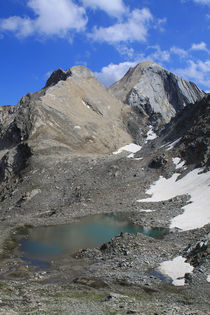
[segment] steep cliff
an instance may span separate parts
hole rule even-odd
[[[149,116],[154,113],[159,113],[165,122],[169,122],[172,117],[174,117],[177,112],[184,108],[187,104],[196,102],[200,100],[204,97],[205,93],[198,88],[195,84],[184,80],[170,72],[153,62],[144,62],[139,64],[135,67],[130,69],[121,80],[117,82],[110,87],[110,91],[121,101],[133,107],[144,111]]]

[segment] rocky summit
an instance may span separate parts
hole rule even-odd
[[[194,83],[186,81],[170,72],[153,62],[144,62],[139,64],[135,67],[130,69],[121,80],[112,85],[110,89],[114,95],[124,103],[145,112],[149,116],[153,113],[159,113],[165,122],[169,122],[176,113],[183,109],[186,105],[200,100],[204,97],[205,93],[197,87]]]
[[[40,91],[23,96],[17,106],[0,106],[0,314],[187,314],[210,314],[209,294],[210,214],[209,204],[210,164],[209,158],[210,130],[210,95],[203,92],[193,82],[187,82],[153,62],[144,62],[130,69],[124,77],[109,88],[104,87],[89,69],[83,66],[75,66],[65,71],[61,69],[54,71]],[[99,245],[88,244],[89,236]],[[106,242],[102,241],[105,233],[109,234]],[[116,231],[113,238],[113,217]],[[73,246],[70,252],[69,245]]]

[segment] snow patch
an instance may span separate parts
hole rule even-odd
[[[181,159],[178,157],[174,157],[176,158],[172,158],[173,162],[176,166],[176,169],[182,168],[184,166],[185,162],[186,161],[182,161],[181,163]]]
[[[179,173],[175,173],[171,178],[167,179],[161,176],[156,182],[152,184],[150,188],[145,193],[152,195],[150,198],[142,199],[136,201],[141,202],[155,202],[164,201],[175,197],[181,195],[187,194],[191,195],[190,203],[183,207],[184,213],[173,218],[171,222],[170,228],[176,227],[183,230],[189,230],[202,227],[210,222],[210,213],[209,209],[210,199],[210,171],[206,173],[199,174],[203,169],[195,169],[189,173],[185,176],[179,180],[177,180]]]
[[[135,160],[142,160],[143,158],[142,157],[138,158],[134,158],[134,153],[132,153],[128,155],[127,158],[131,158]]]
[[[74,126],[74,129],[81,129],[81,127],[79,126]]]
[[[208,275],[207,278],[207,282],[210,282],[210,275]]]
[[[184,262],[187,260],[181,256],[179,256],[170,261],[166,261],[160,264],[159,269],[160,272],[168,276],[173,280],[172,284],[174,284],[176,286],[183,286],[185,283],[184,275],[187,273],[192,273],[194,268],[194,267],[190,265],[191,264]]]
[[[89,110],[90,107],[86,102],[82,100],[82,102]]]
[[[150,124],[149,129],[149,131],[147,133],[147,137],[145,143],[147,143],[149,141],[156,139],[157,137],[156,133],[154,133],[153,129],[152,131],[153,128]]]
[[[141,150],[142,147],[133,143],[129,144],[125,146],[121,147],[121,148],[114,152],[112,153],[115,154],[119,154],[123,152],[124,151],[126,151],[132,153],[132,156],[130,155],[127,157],[133,157],[134,156],[134,152],[135,153],[140,150]]]

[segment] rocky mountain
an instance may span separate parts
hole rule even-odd
[[[33,314],[48,313],[103,314],[107,313],[120,314],[205,314],[209,314],[209,221],[209,181],[210,97],[193,84],[182,79],[153,63],[145,62],[128,71],[126,75],[109,89],[100,84],[88,68],[81,66],[73,67],[65,71],[59,69],[53,72],[43,89],[35,93],[25,95],[16,106],[0,106],[0,314]],[[58,242],[67,232],[69,242],[80,241],[80,223],[85,216],[84,222],[90,222],[84,232],[103,232],[105,223],[114,217],[118,218],[119,235],[95,248],[78,249],[73,252],[59,251]],[[45,240],[51,236],[49,226],[64,226],[66,230],[61,233],[56,230],[53,236],[57,241],[50,246],[50,251],[56,251],[57,256],[52,259],[43,257],[48,246]],[[31,254],[23,253],[26,242],[33,235],[38,235],[41,243],[31,242],[33,248],[42,248],[37,259]],[[97,228],[93,228],[94,214],[103,221]],[[133,223],[139,226],[143,233],[131,234]],[[75,224],[76,235],[66,231]],[[128,233],[120,233],[128,222]],[[161,232],[161,238],[151,238]],[[41,231],[37,232],[36,227],[42,227]]]
[[[144,62],[139,64],[135,68],[130,68],[123,78],[119,81],[115,83],[110,87],[110,91],[120,100],[124,103],[129,105],[138,110],[145,113],[150,116],[154,113],[159,114],[165,123],[170,121],[172,117],[173,117],[188,104],[193,103],[200,100],[204,97],[205,93],[201,90],[193,83],[182,79],[153,62]]]
[[[123,123],[123,112],[130,111],[125,107],[115,98],[98,82],[91,71],[84,67],[78,66],[70,69],[65,72],[60,69],[52,73],[46,84],[45,88],[38,92],[33,94],[28,94],[21,99],[17,107],[13,109],[10,107],[8,109],[2,107],[0,119],[0,150],[10,148],[22,141],[26,141],[34,151],[44,152],[47,154],[51,151],[55,154],[62,151],[66,152],[106,153],[114,150],[120,146],[129,142],[131,138],[126,131],[126,127]]]
[[[185,160],[187,164],[193,164],[197,167],[206,167],[209,171],[210,163],[210,95],[206,95],[202,100],[186,106],[183,111],[178,113],[172,120],[170,124],[168,124],[162,132],[163,138],[165,143],[173,141],[178,139],[177,146],[179,153],[180,157]]]

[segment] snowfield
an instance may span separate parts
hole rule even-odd
[[[181,195],[187,194],[191,196],[190,203],[183,207],[184,213],[173,218],[171,222],[170,228],[176,227],[183,230],[189,230],[202,227],[210,222],[210,172],[205,173],[201,173],[203,169],[195,169],[179,180],[179,173],[175,173],[171,178],[167,179],[161,176],[146,192],[146,193],[151,195],[151,197],[145,199],[137,200],[139,202],[155,202],[164,201],[175,197]]]

